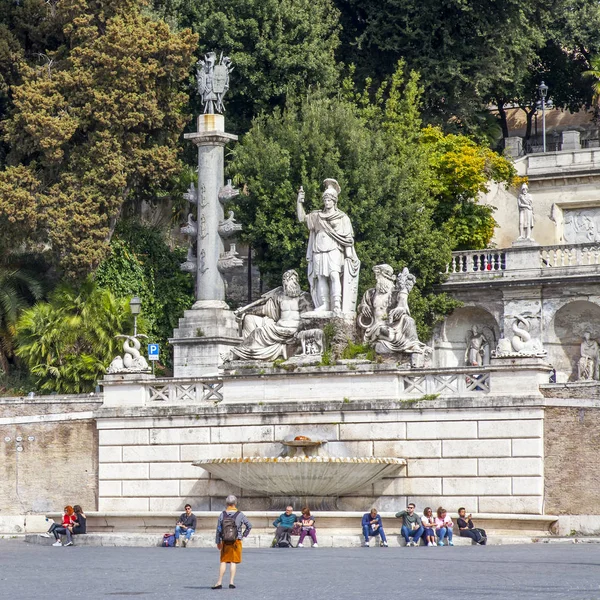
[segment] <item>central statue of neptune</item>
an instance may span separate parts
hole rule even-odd
[[[307,252],[308,276],[313,302],[316,308],[315,312],[332,312],[336,317],[344,313],[351,313],[355,311],[358,288],[358,280],[360,265],[354,246],[354,233],[349,217],[337,207],[340,187],[336,179],[325,179],[324,184],[325,190],[322,196],[323,209],[311,212],[307,215],[304,209],[305,192],[301,186],[297,198],[297,216],[299,221],[306,223],[310,233]]]

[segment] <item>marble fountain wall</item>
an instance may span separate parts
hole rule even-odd
[[[282,452],[281,439],[299,434],[327,440],[322,451],[331,456],[398,457],[408,461],[396,474],[338,499],[338,510],[363,511],[375,505],[382,511],[393,511],[413,500],[418,507],[446,505],[451,512],[466,504],[472,512],[541,514],[544,510],[544,405],[533,371],[527,375],[534,384],[515,395],[473,392],[432,396],[397,392],[387,381],[386,387],[391,390],[390,398],[383,399],[372,381],[369,397],[368,378],[387,377],[391,374],[352,374],[355,379],[366,378],[367,384],[356,387],[354,396],[345,389],[350,374],[322,373],[320,379],[330,379],[329,400],[302,393],[302,399],[277,401],[273,390],[269,401],[243,397],[243,391],[264,388],[281,389],[290,376],[286,374],[224,379],[222,389],[224,400],[181,403],[148,401],[142,405],[126,405],[125,399],[134,397],[135,384],[105,386],[105,404],[95,415],[99,434],[98,510],[109,512],[179,511],[189,501],[197,511],[221,509],[224,496],[235,492],[245,510],[268,510],[270,499],[250,490],[236,489],[191,463],[202,458],[277,456]],[[307,386],[308,375],[296,374],[294,387]],[[491,376],[518,378],[518,373],[506,369]],[[139,387],[157,385],[148,381]]]

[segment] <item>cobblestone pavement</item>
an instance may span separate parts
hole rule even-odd
[[[172,548],[114,548],[78,547],[58,548],[28,544],[20,540],[0,540],[0,598],[27,600],[35,598],[84,598],[88,600],[129,597],[190,599],[227,597],[232,600],[285,599],[300,597],[333,600],[353,598],[393,598],[463,600],[487,598],[495,600],[535,599],[554,600],[600,600],[600,544],[548,544],[509,546],[434,548],[246,549],[236,579],[237,589],[210,590],[216,579],[218,556],[216,550]]]

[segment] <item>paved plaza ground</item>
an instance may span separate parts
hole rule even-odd
[[[407,598],[414,600],[441,598],[448,600],[487,598],[496,600],[533,599],[600,600],[600,544],[549,544],[509,546],[434,548],[249,549],[244,551],[244,562],[239,568],[236,590],[211,590],[218,567],[217,550],[172,548],[75,547],[59,548],[27,544],[19,540],[0,540],[0,598],[17,598],[21,600],[55,598],[84,598],[89,600],[125,597],[190,599],[199,598],[226,598],[241,600],[308,598],[335,600],[351,598]]]

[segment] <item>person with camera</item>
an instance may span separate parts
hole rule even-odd
[[[475,528],[473,523],[471,514],[466,515],[466,509],[462,506],[458,511],[458,515],[457,524],[459,528],[459,533],[461,537],[470,537],[477,545],[486,545],[487,541],[487,535],[484,529]]]

